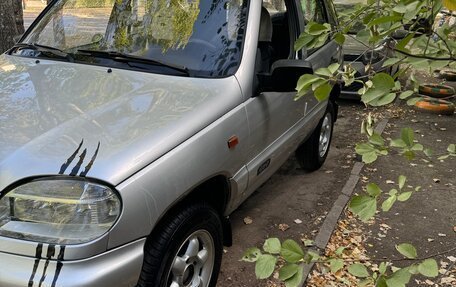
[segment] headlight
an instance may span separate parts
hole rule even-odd
[[[58,244],[75,244],[87,242],[99,237],[109,230],[114,224],[119,216],[121,203],[116,193],[109,187],[96,183],[92,183],[80,178],[73,179],[56,177],[37,180],[24,184],[8,192],[0,201],[0,236]]]

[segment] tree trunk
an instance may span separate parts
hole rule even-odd
[[[24,28],[23,13],[22,0],[13,0],[13,10],[15,18],[16,26],[18,35],[20,35],[24,33],[25,32]]]
[[[14,10],[16,0],[0,0],[0,53],[2,53],[14,45],[14,37],[21,34],[17,29],[17,25],[15,13],[15,8]],[[23,31],[23,25],[22,28]]]

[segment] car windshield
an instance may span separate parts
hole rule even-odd
[[[21,43],[12,50],[12,54],[33,57],[44,57],[131,69],[148,70],[159,73],[164,73],[188,71],[189,75],[200,77],[224,77],[232,74],[236,71],[240,61],[246,23],[247,0],[59,0],[54,3],[32,28]]]

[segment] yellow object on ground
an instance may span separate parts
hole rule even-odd
[[[456,0],[443,0],[443,4],[447,9],[452,10],[456,10]]]

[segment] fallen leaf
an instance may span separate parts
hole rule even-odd
[[[452,262],[456,262],[456,257],[452,256],[449,256],[446,258]]]
[[[244,220],[243,220],[246,225],[249,225],[253,223],[253,221],[251,217],[245,217]]]
[[[314,246],[314,241],[312,240],[307,239],[303,239],[302,241],[305,246],[308,247]]]
[[[281,231],[285,231],[290,228],[289,225],[288,225],[284,223],[280,224],[279,223],[278,227]]]
[[[453,283],[456,283],[456,278],[452,277],[443,277],[440,282],[443,286],[443,284],[447,284],[449,285]]]
[[[293,221],[297,224],[301,224],[302,222],[302,220],[298,219],[296,219]]]

